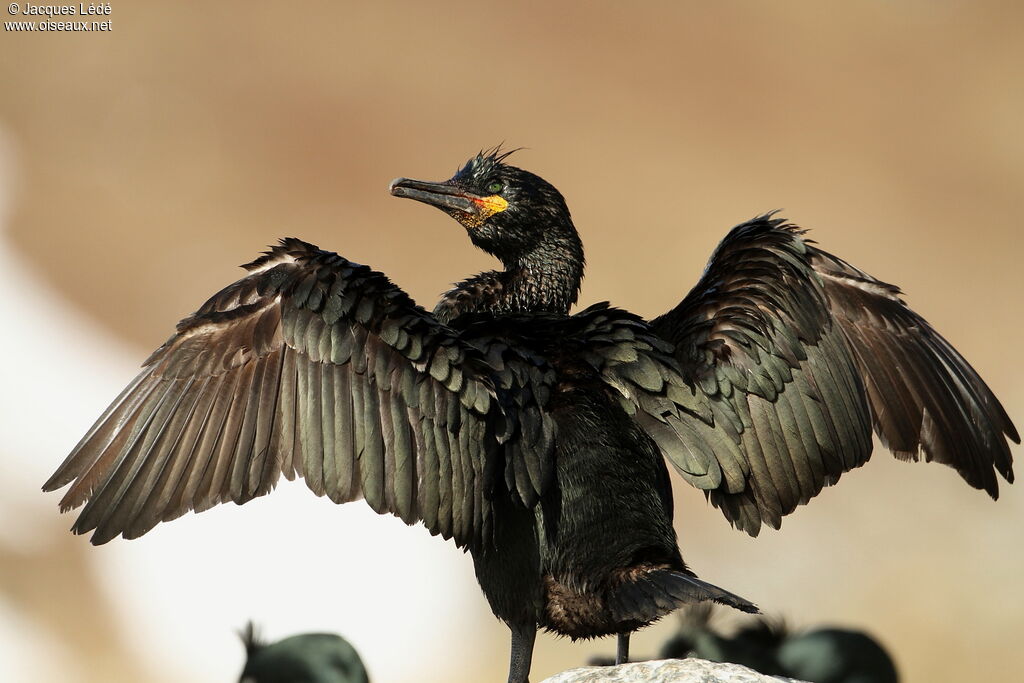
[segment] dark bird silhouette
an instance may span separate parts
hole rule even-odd
[[[369,683],[367,671],[355,648],[340,635],[324,633],[311,633],[292,636],[273,643],[263,642],[257,635],[255,626],[250,622],[241,634],[247,657],[245,665],[238,683]]]
[[[824,627],[793,633],[781,622],[761,618],[744,625],[731,636],[721,634],[711,624],[712,610],[701,605],[686,611],[676,635],[665,644],[660,654],[661,659],[693,657],[719,662],[729,662],[743,665],[767,675],[780,676],[816,683],[898,683],[898,676],[894,663],[884,648],[868,634],[850,629]]]
[[[1007,437],[1020,441],[1002,406],[967,361],[898,298],[899,291],[802,240],[800,230],[768,214],[734,228],[716,250],[701,280],[676,308],[650,322],[602,303],[569,316],[585,268],[582,245],[562,195],[542,178],[504,163],[507,153],[480,153],[445,183],[396,179],[390,193],[436,206],[463,225],[473,243],[498,258],[505,268],[461,281],[428,313],[380,273],[290,237],[247,266],[248,275],[213,296],[154,354],[43,487],[50,491],[72,483],[61,503],[63,511],[85,504],[73,530],[97,542],[140,536],[161,522],[226,501],[242,503],[270,491],[281,476],[302,476],[310,489],[339,503],[362,498],[377,512],[393,514],[469,549],[484,596],[512,633],[509,681],[527,680],[537,626],[575,638],[619,634],[619,660],[627,659],[629,633],[684,605],[709,600],[754,612],[751,602],[696,578],[682,561],[672,524],[672,496],[665,458],[736,526],[755,536],[763,523],[772,526],[870,455],[872,426],[897,457],[940,461],[955,468],[968,483],[997,497],[997,473],[1013,481]]]

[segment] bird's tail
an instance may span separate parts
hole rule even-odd
[[[759,613],[758,608],[751,602],[730,592],[701,580],[683,571],[668,569],[657,569],[620,585],[609,601],[609,606],[620,621],[636,620],[645,622],[654,620],[684,606],[704,602],[715,602],[749,613]]]

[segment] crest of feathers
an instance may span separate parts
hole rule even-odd
[[[265,647],[267,643],[262,637],[259,629],[251,619],[238,633],[244,645],[247,655],[251,657],[257,651]]]

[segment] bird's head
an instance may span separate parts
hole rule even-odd
[[[474,244],[497,257],[507,265],[519,264],[537,251],[548,252],[545,247],[577,245],[579,240],[564,199],[558,190],[540,177],[503,162],[512,152],[495,149],[487,152],[481,152],[467,161],[453,177],[443,182],[430,182],[401,178],[392,181],[390,189],[392,196],[414,199],[441,209],[465,227]]]

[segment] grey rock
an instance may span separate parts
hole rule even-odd
[[[584,667],[568,670],[546,679],[541,683],[783,683],[801,683],[795,679],[764,675],[749,668],[737,664],[712,662],[700,659],[689,658],[648,661],[632,663],[616,666]]]

